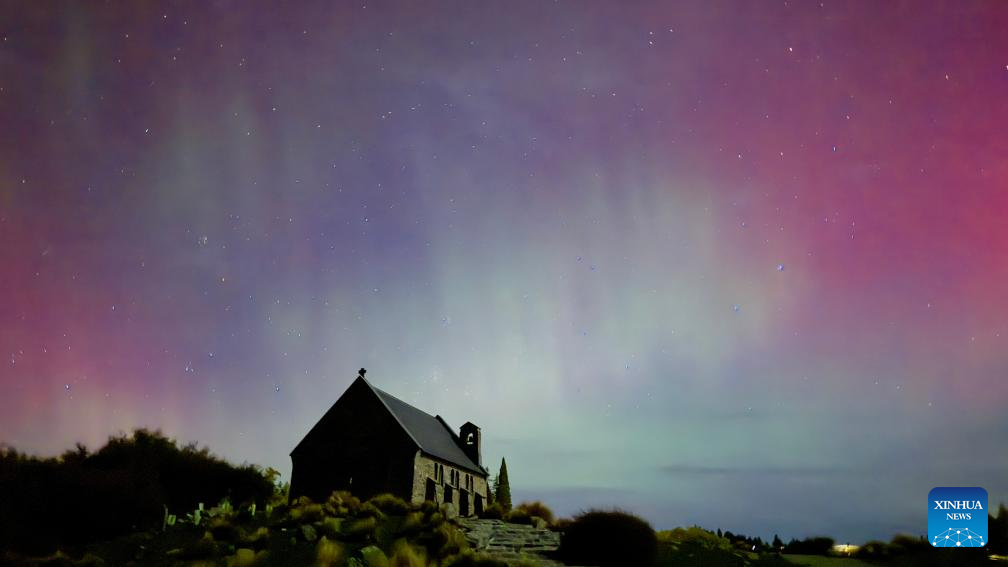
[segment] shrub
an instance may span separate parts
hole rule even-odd
[[[246,548],[239,548],[233,555],[227,558],[227,567],[250,567],[256,564],[256,555],[253,549]]]
[[[532,518],[525,510],[515,509],[505,514],[504,520],[510,523],[528,525],[532,523]]]
[[[322,536],[319,540],[316,546],[316,566],[325,567],[344,564],[345,559],[345,549],[341,543],[337,541],[331,541],[326,536]]]
[[[212,557],[217,554],[218,546],[214,541],[210,532],[205,532],[202,538],[190,543],[179,549],[170,550],[167,554],[169,558],[187,560],[202,559]]]
[[[290,510],[289,518],[293,521],[299,523],[313,523],[319,521],[323,518],[324,514],[322,505],[309,502],[305,503],[299,503]]]
[[[215,541],[224,542],[235,542],[241,535],[240,530],[233,525],[229,520],[222,518],[214,518],[210,523],[208,528]]]
[[[698,527],[690,527],[661,532],[657,534],[659,545],[659,565],[702,565],[712,567],[742,567],[749,564],[745,558],[749,553],[737,551],[729,539]],[[782,564],[769,559],[755,564],[767,567],[778,567]]]
[[[546,505],[539,501],[535,501],[531,502],[522,502],[515,510],[525,512],[528,516],[541,518],[547,522],[548,524],[553,522],[554,518],[553,513]]]
[[[399,528],[400,532],[406,533],[408,534],[418,532],[424,525],[424,515],[420,512],[410,512],[403,520]]]
[[[260,527],[253,532],[245,537],[241,539],[242,546],[249,547],[257,551],[268,548],[270,535],[269,529],[265,527]]]
[[[485,508],[481,517],[485,519],[504,519],[505,512],[503,508],[500,504],[496,502],[490,506]]]
[[[177,515],[195,509],[200,502],[217,502],[228,496],[232,502],[266,502],[275,489],[259,469],[251,466],[236,467],[193,445],[182,446],[158,432],[138,429],[129,436],[111,437],[105,446],[91,454],[82,445],[61,457],[44,459],[26,456],[8,448],[0,451],[0,548],[41,554],[53,551],[57,545],[75,546],[108,539],[139,530],[160,529],[164,518],[164,508]]]
[[[469,547],[463,534],[452,526],[446,524],[442,524],[435,527],[429,531],[421,534],[415,540],[426,549],[428,557],[435,558],[441,560],[447,557],[458,554]]]
[[[344,524],[344,532],[347,537],[354,539],[363,539],[374,535],[378,525],[377,519],[370,517],[353,520],[348,524]]]
[[[361,505],[356,514],[357,517],[362,518],[372,518],[381,519],[385,517],[385,514],[376,506],[372,502],[368,501]]]
[[[404,515],[411,511],[411,506],[402,499],[391,494],[385,493],[371,498],[368,502],[379,510],[385,513],[395,515]]]
[[[689,545],[711,550],[732,551],[732,544],[727,538],[721,537],[714,533],[695,526],[687,528],[679,528],[669,531],[657,532],[657,537],[660,542],[666,542],[678,545]]]
[[[344,516],[358,513],[361,503],[359,499],[346,491],[334,491],[327,500],[326,505],[326,510],[330,515],[339,516]]]
[[[619,567],[627,565],[646,567],[654,564],[657,556],[657,540],[654,529],[644,520],[627,512],[590,510],[575,517],[561,536],[560,556],[568,563],[597,565],[603,567]]]
[[[898,553],[922,553],[930,552],[933,546],[927,541],[921,538],[902,534],[898,534],[892,538],[890,545],[894,548],[898,549]]]
[[[387,557],[381,549],[375,546],[367,546],[360,551],[365,564],[369,567],[388,567],[389,563]]]
[[[832,538],[824,537],[811,537],[800,541],[794,540],[788,543],[783,551],[784,553],[793,554],[818,555],[826,555],[831,552],[835,542]]]
[[[389,562],[390,567],[427,567],[428,563],[424,552],[410,545],[403,540],[399,540],[393,547],[392,555]]]
[[[319,532],[324,535],[332,539],[338,539],[342,529],[343,520],[339,518],[326,517],[319,526]]]
[[[573,520],[569,518],[560,518],[556,520],[549,526],[551,530],[559,532],[564,532],[569,527]]]
[[[872,540],[861,545],[854,553],[855,558],[871,561],[879,561],[885,559],[889,556],[890,552],[888,544],[884,542],[876,540]]]
[[[420,505],[419,510],[425,514],[429,514],[437,511],[438,507],[437,503],[433,501],[425,500]]]

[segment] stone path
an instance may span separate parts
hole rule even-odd
[[[563,563],[546,558],[543,554],[555,551],[560,545],[560,534],[544,528],[539,528],[529,525],[512,524],[499,520],[460,518],[458,522],[469,543],[474,550],[485,553],[497,559],[510,563],[514,561],[521,560],[543,567],[564,567]]]

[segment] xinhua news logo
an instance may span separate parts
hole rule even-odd
[[[978,487],[936,487],[928,493],[928,538],[934,547],[982,547],[988,542],[988,494],[985,489]]]

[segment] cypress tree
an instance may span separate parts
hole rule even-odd
[[[495,501],[499,503],[506,512],[512,509],[511,495],[506,464],[505,460],[502,456],[502,461],[499,474],[497,476],[494,483],[495,497]]]

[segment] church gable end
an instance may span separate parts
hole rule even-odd
[[[304,495],[316,500],[325,499],[334,490],[348,490],[364,498],[383,492],[402,492],[410,489],[412,484],[412,461],[417,446],[363,378],[358,378],[309,432],[291,453],[293,467],[290,494],[291,499]]]
[[[432,416],[373,386],[364,377],[365,370],[361,369],[360,375],[291,452],[293,468],[290,492],[291,499],[304,495],[316,501],[325,500],[333,490],[348,490],[361,499],[388,492],[415,503],[425,500],[452,503],[461,514],[468,515],[482,510],[488,491],[486,469],[482,468],[480,429],[469,421],[457,433],[439,416]]]

